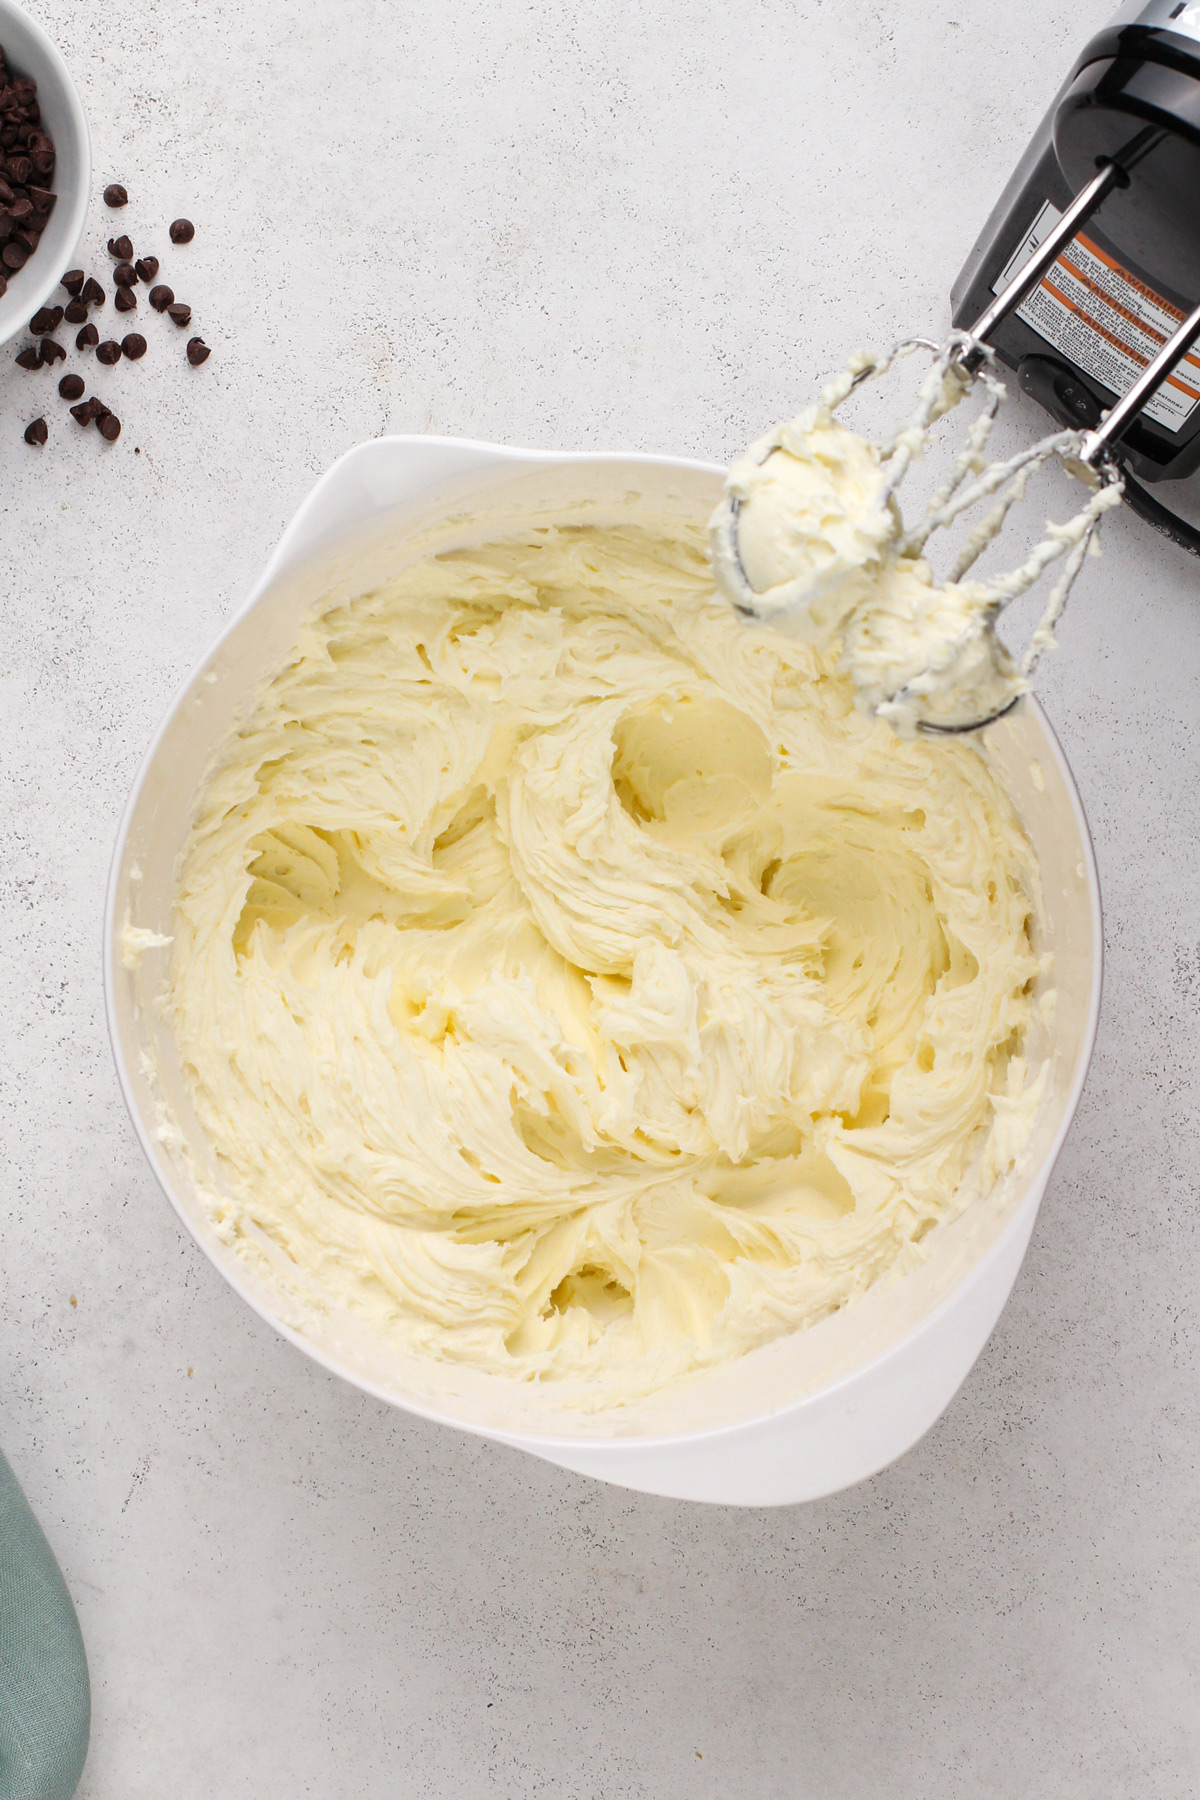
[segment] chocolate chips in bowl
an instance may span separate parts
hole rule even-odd
[[[57,153],[53,140],[42,124],[35,80],[12,73],[0,44],[0,299],[6,294],[9,282],[37,251],[57,199],[53,186]]]
[[[86,117],[70,71],[53,41],[17,0],[0,0],[0,346],[8,343],[43,306],[63,300],[57,284],[80,239],[92,186],[90,147]]]

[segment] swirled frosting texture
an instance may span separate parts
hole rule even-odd
[[[223,1166],[227,1236],[263,1233],[328,1306],[356,1308],[402,1349],[557,1386],[592,1407],[626,1401],[818,1318],[915,1259],[927,1230],[993,1183],[1021,1151],[1037,1096],[1022,1051],[1039,964],[1030,940],[1035,875],[1028,841],[983,752],[973,744],[904,741],[855,710],[848,685],[814,649],[769,630],[746,631],[714,593],[700,534],[577,525],[438,556],[310,624],[205,786],[180,878],[168,1005],[199,1113]]]

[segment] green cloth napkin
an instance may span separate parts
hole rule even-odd
[[[0,1452],[0,1800],[69,1800],[76,1790],[86,1755],[90,1726],[90,1692],[86,1656],[74,1608],[54,1556],[4,1456]]]

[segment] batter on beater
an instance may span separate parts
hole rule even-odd
[[[1003,463],[988,464],[984,452],[1005,389],[986,365],[968,375],[962,364],[964,339],[956,338],[935,357],[911,415],[889,440],[869,441],[837,420],[836,410],[863,381],[885,374],[897,356],[859,355],[808,410],[762,439],[732,468],[711,529],[712,562],[720,587],[745,618],[773,625],[823,649],[838,648],[839,663],[863,706],[901,732],[968,729],[1003,714],[1028,687],[1039,657],[1052,643],[1055,624],[1104,512],[1121,501],[1120,482],[1099,479],[1075,459],[1084,434],[1064,431]],[[1052,526],[1016,570],[986,580],[967,573],[998,535],[1012,506],[1024,498],[1029,476],[1056,459],[1093,490],[1066,525]],[[900,507],[900,487],[937,423],[956,409],[979,382],[988,401],[973,421],[949,478],[909,528]],[[1002,608],[1030,589],[1059,557],[1065,565],[1023,659],[1016,661],[996,634]],[[932,536],[979,507],[987,507],[947,578],[939,580],[925,554]],[[899,352],[935,347],[913,342]]]

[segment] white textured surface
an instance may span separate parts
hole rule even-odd
[[[1028,132],[1106,0],[840,6],[813,0],[395,2],[43,0],[37,14],[64,48],[92,117],[99,181],[125,180],[131,207],[91,216],[91,257],[118,226],[154,252],[215,352],[200,372],[183,364],[183,335],[150,318],[151,354],[96,384],[126,423],[112,452],[71,423],[49,377],[0,366],[0,670],[2,1259],[0,1437],[63,1560],[93,1659],[95,1726],[84,1800],[363,1800],[363,1796],[911,1800],[989,1795],[1181,1800],[1198,1786],[1197,1053],[1200,998],[1200,570],[1123,515],[1082,587],[1043,691],[1079,776],[1097,838],[1110,927],[1107,999],[1094,1073],[1014,1299],[978,1368],[941,1423],[906,1460],[856,1491],[805,1509],[748,1515],[632,1497],[385,1410],[324,1375],[249,1315],[186,1239],[143,1166],[117,1092],[102,1023],[98,930],[109,843],[134,769],[171,692],[245,589],[316,472],[357,439],[388,429],[458,432],[543,445],[625,447],[727,457],[796,402],[856,343],[944,321],[950,280]],[[162,227],[179,211],[198,221],[195,244],[172,252]],[[40,456],[19,435],[39,410],[53,429]]]

